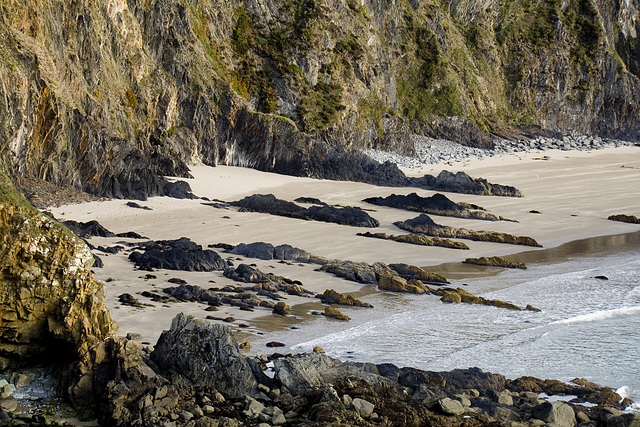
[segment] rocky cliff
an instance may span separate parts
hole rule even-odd
[[[189,162],[238,165],[290,174],[366,180],[372,172],[364,160],[349,150],[371,147],[410,152],[409,133],[429,134],[479,146],[490,146],[492,134],[509,136],[519,132],[573,132],[638,140],[640,136],[640,57],[638,0],[388,0],[286,0],[282,2],[249,0],[95,0],[6,0],[0,6],[0,165],[9,175],[43,179],[60,186],[73,186],[97,195],[143,197],[160,192],[164,175],[187,176]]]
[[[93,263],[93,257],[86,245],[57,222],[43,215],[29,205],[13,188],[5,175],[0,175],[0,370],[37,364],[41,362],[66,364],[83,356],[92,347],[116,332],[117,326],[103,303],[104,295],[104,285],[94,280],[89,269]]]

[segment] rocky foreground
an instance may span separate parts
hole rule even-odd
[[[181,314],[175,318],[153,348],[141,346],[131,339],[116,336],[117,327],[103,304],[103,285],[93,279],[89,269],[94,259],[83,243],[63,226],[29,206],[1,175],[0,225],[2,240],[0,279],[0,351],[2,367],[0,382],[0,422],[7,425],[79,424],[77,417],[96,420],[101,425],[141,426],[348,425],[372,426],[433,425],[501,426],[540,425],[569,426],[582,425],[633,426],[640,422],[640,415],[619,412],[630,403],[613,391],[577,378],[572,384],[526,377],[513,380],[473,368],[448,372],[429,372],[386,364],[343,362],[327,357],[319,347],[309,354],[243,357],[229,328],[207,320],[198,320]],[[547,401],[541,393],[567,396],[570,402]],[[341,298],[331,292],[323,297]],[[461,300],[470,296],[458,294]],[[164,248],[149,248],[161,252]]]

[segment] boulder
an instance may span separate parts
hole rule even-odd
[[[360,398],[355,398],[351,401],[351,405],[354,411],[358,413],[362,418],[369,418],[373,412],[375,407],[372,403]]]
[[[220,256],[217,252],[208,249],[203,250],[201,246],[196,244],[187,238],[182,238],[174,240],[152,242],[147,242],[138,247],[144,249],[143,253],[135,251],[129,255],[129,260],[135,263],[138,268],[149,270],[156,268],[187,271],[210,271],[223,270],[227,267],[227,263]]]
[[[362,302],[361,300],[357,299],[350,295],[345,295],[338,292],[332,289],[327,289],[323,293],[316,296],[318,298],[325,304],[335,304],[351,306],[365,307],[369,308],[373,307],[371,304]]]
[[[163,186],[162,191],[162,195],[168,197],[180,199],[198,199],[199,197],[195,195],[191,192],[191,187],[187,182],[183,181],[177,181],[173,182],[168,182]]]
[[[420,294],[427,292],[427,289],[422,282],[416,280],[412,280],[408,281],[400,276],[392,275],[381,275],[378,281],[378,287],[383,290],[398,292],[404,292]]]
[[[348,321],[350,320],[349,316],[348,316],[343,313],[338,309],[333,307],[326,307],[324,311],[324,313],[325,317],[343,321]]]
[[[452,415],[456,416],[464,414],[464,407],[460,401],[449,398],[445,398],[438,401],[439,407],[442,412],[448,415]]]
[[[554,426],[561,427],[572,427],[576,426],[576,417],[573,408],[567,404],[559,401],[550,402],[546,401],[536,406],[532,409],[532,416],[547,423],[553,423]]]
[[[173,319],[170,330],[162,333],[150,357],[161,369],[174,371],[184,376],[196,385],[212,387],[232,397],[239,397],[250,393],[256,387],[257,383],[247,362],[240,354],[238,346],[230,329],[226,326],[197,319],[180,313]]]

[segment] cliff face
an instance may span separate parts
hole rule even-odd
[[[159,192],[163,175],[186,176],[188,162],[239,165],[284,173],[341,178],[347,169],[335,164],[347,148],[377,147],[411,152],[406,136],[412,132],[447,137],[467,144],[488,145],[487,133],[511,134],[516,125],[533,125],[552,130],[640,140],[639,0],[407,0],[244,0],[96,0],[6,0],[0,6],[0,157],[2,169],[14,176],[42,178],[60,186],[71,185],[97,195],[142,197]]]
[[[10,184],[7,177],[0,173],[0,370],[43,361],[67,363],[80,357],[93,346],[116,332],[117,326],[102,302],[104,298],[104,285],[94,280],[89,270],[94,258],[84,243],[60,225],[28,205]]]

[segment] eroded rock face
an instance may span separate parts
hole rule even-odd
[[[375,164],[343,147],[372,147],[411,153],[410,131],[484,147],[492,145],[485,131],[509,134],[514,121],[539,125],[541,129],[640,139],[637,114],[640,103],[638,52],[638,2],[554,2],[458,1],[445,8],[418,2],[344,4],[321,1],[284,8],[279,2],[157,0],[143,3],[81,0],[60,6],[35,0],[6,0],[0,8],[0,72],[3,76],[0,97],[5,100],[0,116],[0,169],[107,196],[141,198],[162,193],[166,182],[160,175],[187,177],[189,162],[237,165],[290,174],[394,183],[405,179],[390,167]]]
[[[256,387],[257,383],[247,362],[240,354],[237,344],[229,328],[222,325],[180,314],[174,318],[170,329],[162,333],[151,356],[152,360],[163,370],[172,370],[184,376],[197,386],[210,386],[230,396],[239,397],[250,393]]]
[[[0,369],[26,364],[45,357],[50,362],[52,357],[65,362],[74,359],[117,331],[117,326],[103,303],[105,294],[104,285],[93,278],[90,269],[94,262],[92,254],[84,243],[59,224],[26,205],[20,205],[0,199]],[[52,355],[50,346],[56,346],[57,350]],[[9,184],[3,181],[3,186]]]

